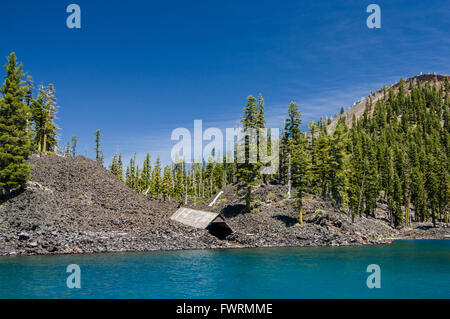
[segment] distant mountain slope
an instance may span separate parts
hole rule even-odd
[[[449,222],[450,168],[449,156],[450,150],[450,82],[448,76],[427,74],[413,77],[377,91],[355,105],[328,125],[322,125],[321,140],[333,139],[330,145],[332,153],[340,155],[329,164],[345,168],[346,156],[350,159],[347,174],[344,168],[340,189],[345,189],[346,177],[349,181],[349,202],[353,212],[361,213],[362,207],[367,214],[374,214],[379,199],[387,202],[390,222],[398,228],[413,222],[432,220],[435,225],[439,221]],[[344,144],[347,135],[350,139],[350,144]],[[337,146],[345,145],[344,149]],[[336,148],[342,152],[336,153]]]
[[[391,87],[397,94],[400,82],[396,83],[379,89],[371,94],[365,98],[354,103],[354,105],[345,111],[343,114],[333,118],[331,122],[328,126],[329,132],[333,132],[340,118],[345,117],[345,122],[348,127],[352,127],[352,119],[354,115],[358,120],[364,113],[372,98],[372,105],[375,105],[377,101],[384,99],[386,94]],[[414,84],[421,83],[426,83],[426,82],[435,84],[437,88],[441,88],[444,84],[446,78],[450,80],[450,75],[430,74],[424,74],[412,77],[405,80],[405,83],[409,83],[412,80]],[[405,93],[410,93],[408,86],[405,86]],[[374,108],[372,108],[371,113],[373,112]]]

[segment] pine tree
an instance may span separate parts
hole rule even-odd
[[[55,123],[57,110],[55,92],[53,85],[51,84],[46,88],[42,85],[40,86],[38,96],[31,104],[31,116],[33,127],[33,145],[39,154],[53,152],[53,151],[57,144],[56,132],[58,128]]]
[[[256,107],[255,116],[255,127],[258,128],[264,128],[266,123],[264,115],[264,100],[261,94],[259,94],[258,97],[258,103]]]
[[[117,164],[117,171],[116,176],[122,181],[124,181],[123,174],[123,166],[122,155],[120,152],[118,157]]]
[[[26,84],[25,103],[27,106],[27,124],[26,128],[27,132],[29,131],[31,123],[30,124],[31,118],[31,106],[34,100],[33,98],[33,94],[34,84],[31,76],[27,74]]]
[[[313,174],[314,184],[319,186],[322,196],[327,196],[328,194],[329,179],[330,173],[330,160],[331,162],[330,153],[330,146],[329,137],[327,133],[322,130],[316,142],[314,152],[315,163],[312,168]]]
[[[101,134],[99,129],[97,130],[96,130],[94,134],[95,136],[95,140],[96,146],[94,150],[95,150],[96,154],[96,162],[101,165],[103,165],[103,153],[101,149],[100,148],[100,137],[104,136],[102,135]]]
[[[214,191],[213,187],[214,179],[214,174],[215,165],[214,158],[212,155],[208,160],[208,164],[206,165],[205,172],[205,181],[206,179],[208,185],[207,190],[207,197],[211,197],[213,195]]]
[[[55,90],[53,84],[49,84],[49,85],[45,92],[45,101],[44,106],[45,120],[45,124],[43,128],[43,132],[42,147],[43,152],[53,152],[57,144],[56,132],[58,128],[55,123],[56,117],[57,108],[56,103]]]
[[[287,177],[288,173],[289,159],[288,160],[289,155],[288,134],[287,136],[286,129],[287,131],[285,120],[282,127],[280,146],[279,155],[279,164],[278,181],[280,184],[284,184],[288,183],[288,179]]]
[[[393,212],[394,224],[397,228],[403,225],[403,213],[401,208],[402,198],[402,187],[400,179],[398,174],[395,171],[394,177],[393,192],[394,208]]]
[[[247,134],[238,147],[243,148],[244,156],[244,163],[238,163],[237,168],[236,177],[239,182],[238,191],[244,190],[243,197],[246,203],[246,210],[251,212],[253,199],[251,192],[252,187],[258,185],[260,163],[252,163],[250,156],[252,149],[250,149],[256,145],[251,145],[250,138]],[[250,133],[251,129],[255,129],[257,125],[256,99],[250,95],[247,99],[247,103],[244,109],[244,115],[241,121],[245,133]]]
[[[134,154],[134,156],[130,158],[130,161],[128,167],[127,165],[126,173],[125,182],[128,186],[134,190],[136,189],[136,181],[137,170],[136,161],[136,154]]]
[[[33,101],[33,94],[34,84],[31,76],[29,75],[27,75],[26,82],[26,87],[25,100],[25,104],[26,104],[28,108],[30,108]],[[30,111],[30,109],[27,110]]]
[[[0,188],[9,196],[11,190],[24,187],[29,177],[31,166],[25,162],[29,155],[31,150],[31,146],[30,137],[27,131],[28,122],[27,124],[28,117],[27,106],[24,102],[26,93],[26,89],[22,86],[24,74],[22,70],[22,64],[17,64],[15,53],[11,53],[5,68],[7,75],[4,83],[0,91],[2,97],[0,100]]]
[[[293,102],[291,102],[288,108],[288,117],[285,122],[286,132],[287,138],[291,145],[293,141],[297,141],[300,137],[300,127],[302,123],[300,114],[297,103]]]
[[[309,184],[310,172],[310,160],[307,151],[307,143],[305,135],[301,134],[298,138],[297,142],[293,144],[292,151],[292,174],[293,186],[296,187],[296,191],[298,214],[298,223],[301,224],[303,223],[303,196]]]
[[[45,133],[45,128],[47,120],[44,107],[46,97],[46,93],[43,86],[41,84],[37,98],[32,102],[31,107],[31,112],[32,116],[31,117],[34,129],[33,130],[33,148],[40,154],[42,153],[43,149],[42,150],[43,144],[43,137]]]
[[[122,181],[123,181],[123,165],[121,155],[121,153],[117,154],[116,152],[113,157],[109,168],[112,174],[114,175]]]
[[[174,178],[175,180],[173,192],[175,197],[179,199],[183,197],[185,188],[184,170],[184,166],[182,161],[180,161],[174,164]]]
[[[72,142],[71,149],[72,157],[75,157],[76,155],[77,139],[77,137],[76,136],[72,136]]]
[[[427,193],[428,207],[430,211],[432,219],[433,225],[436,226],[436,213],[438,209],[439,202],[438,197],[439,199],[439,187],[438,174],[439,174],[438,170],[438,166],[436,158],[431,154],[428,155],[429,158],[427,163],[425,188]]]
[[[266,146],[265,154],[268,154],[268,146],[269,148],[271,143],[267,144],[267,136],[266,132],[265,127],[266,122],[264,114],[264,99],[260,93],[258,96],[258,102],[256,107],[255,122],[255,126],[257,137],[257,148],[256,146],[257,154],[257,165],[262,168],[259,169],[262,170],[264,165],[266,168],[270,163],[263,164],[261,161],[261,156],[260,151],[261,145]],[[267,181],[267,174],[262,174],[263,181],[266,185]]]
[[[152,171],[152,178],[151,189],[152,195],[158,198],[162,190],[161,168],[161,165],[159,155],[156,160],[155,165]]]
[[[330,188],[332,199],[338,209],[346,208],[348,203],[347,193],[348,195],[348,173],[347,168],[348,164],[347,147],[347,128],[344,120],[342,117],[338,122],[331,138],[330,159],[330,167],[329,171],[330,179]]]
[[[365,175],[364,166],[365,162],[364,159],[364,155],[362,145],[362,134],[357,126],[355,126],[355,119],[354,124],[349,132],[350,142],[349,172],[349,181],[348,194],[349,208],[351,212],[352,216],[352,221],[354,221],[355,216],[361,215],[362,197],[364,191]]]
[[[143,164],[142,177],[142,185],[145,192],[148,192],[149,189],[151,184],[151,168],[150,155],[151,154],[147,153]]]
[[[171,178],[172,180],[171,174],[172,174],[170,166],[165,166],[163,173],[162,187],[161,194],[162,194],[163,200],[170,199],[170,198],[172,194],[172,187]]]
[[[288,108],[288,117],[285,121],[285,127],[283,141],[282,140],[285,155],[287,158],[286,165],[286,169],[287,173],[286,176],[288,187],[288,198],[291,194],[292,178],[292,157],[293,149],[296,145],[300,143],[301,134],[300,127],[302,123],[300,113],[298,109],[298,105],[294,102],[291,102]]]
[[[373,142],[372,142],[368,136],[366,136],[363,146],[364,158],[364,169],[363,169],[365,177],[364,192],[364,196],[365,212],[367,216],[371,216],[375,217],[376,200],[377,200],[379,194],[378,183],[378,175],[376,163],[376,154]]]
[[[70,142],[67,142],[65,147],[64,156],[67,157],[71,157],[71,155]]]

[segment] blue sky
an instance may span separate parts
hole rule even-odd
[[[75,134],[79,140],[78,153],[94,157],[94,131],[99,128],[103,135],[102,146],[107,163],[116,150],[121,151],[127,160],[135,152],[140,159],[148,151],[154,158],[159,154],[165,163],[169,162],[171,145],[170,132],[177,127],[191,128],[195,119],[203,119],[203,127],[232,127],[240,117],[248,95],[262,93],[265,99],[268,125],[280,127],[290,101],[295,100],[299,104],[304,122],[324,116],[329,116],[382,86],[413,75],[432,72],[450,74],[450,5],[448,1],[267,1],[263,0],[253,1],[92,1],[44,1],[21,0],[0,2],[1,56],[6,57],[11,51],[15,51],[24,68],[34,79],[35,85],[53,83],[56,89],[59,108],[60,143],[64,144]],[[67,29],[66,24],[66,8],[71,2],[81,6],[82,29]],[[366,7],[375,2],[381,7],[381,29],[368,29]]]

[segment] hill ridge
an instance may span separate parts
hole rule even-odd
[[[372,97],[372,103],[373,105],[383,97],[384,90],[388,91],[391,88],[393,88],[395,92],[400,84],[401,79],[397,82],[389,85],[378,89],[370,94],[364,98],[353,103],[351,107],[344,111],[344,113],[337,116],[332,119],[330,124],[326,125],[329,132],[333,132],[340,118],[345,117],[346,125],[350,128],[352,125],[352,119],[354,114],[358,120],[362,116],[368,105],[370,97]],[[408,83],[412,80],[415,85],[419,80],[421,83],[430,82],[437,82],[442,84],[446,79],[450,79],[450,75],[432,73],[422,74],[414,76],[404,79],[404,83]],[[373,113],[373,107],[372,110]]]

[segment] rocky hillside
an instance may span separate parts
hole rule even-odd
[[[237,196],[234,187],[226,187],[214,207],[196,207],[206,210],[220,212],[234,232],[226,240],[235,241],[237,245],[262,247],[267,246],[290,246],[357,245],[383,243],[385,239],[398,236],[398,231],[389,226],[381,219],[358,217],[353,222],[350,215],[336,211],[330,201],[315,197],[308,197],[304,199],[304,222],[301,226],[297,224],[298,215],[295,206],[295,198],[287,198],[287,187],[279,185],[261,185],[253,189],[253,195],[256,201],[257,212],[244,213],[244,205]]]
[[[335,211],[330,202],[314,197],[304,199],[304,225],[297,225],[297,214],[292,199],[287,198],[285,185],[264,185],[254,188],[254,196],[257,200],[258,212],[244,213],[244,206],[237,196],[234,187],[226,187],[213,208],[198,204],[196,208],[220,212],[234,232],[223,240],[219,240],[207,230],[192,228],[168,219],[177,208],[175,202],[163,202],[151,200],[133,191],[108,171],[91,160],[81,156],[70,158],[55,156],[34,157],[29,161],[33,166],[31,178],[25,191],[1,204],[0,212],[0,255],[82,253],[189,249],[288,246],[352,245],[383,243],[388,239],[402,235],[384,222],[382,204],[377,218],[357,217],[354,222],[346,214]],[[442,229],[446,232],[448,228],[440,228],[435,236],[442,236]],[[418,235],[412,232],[409,237]]]
[[[167,214],[177,209],[170,203],[163,203],[151,201],[133,191],[108,171],[91,160],[81,156],[70,158],[55,156],[46,156],[42,158],[34,157],[29,161],[33,166],[31,179],[25,191],[2,204],[0,210],[0,254],[28,254],[73,253],[117,251],[142,251],[146,250],[227,247],[228,243],[219,241],[205,230],[195,230],[168,220]]]

